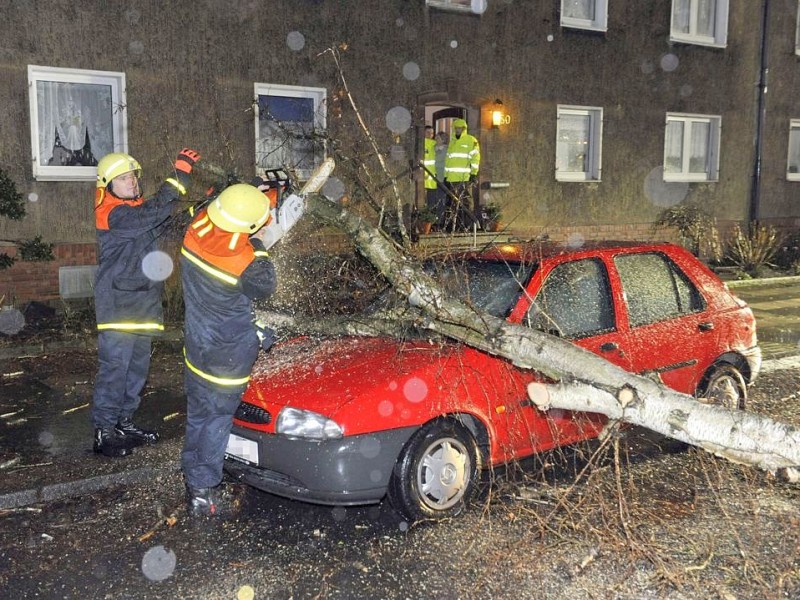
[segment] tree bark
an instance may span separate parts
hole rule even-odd
[[[676,392],[651,379],[628,372],[598,356],[567,341],[524,326],[511,324],[446,295],[441,288],[394,244],[368,222],[319,196],[308,197],[310,212],[345,232],[353,241],[356,247],[400,293],[407,297],[412,308],[411,321],[420,326],[510,361],[518,367],[534,370],[559,383],[553,384],[533,384],[530,390],[534,402],[543,409],[553,407],[606,414],[612,419],[626,421],[702,448],[724,458],[770,471],[800,465],[800,429],[750,413],[729,410],[699,402],[690,396]],[[327,323],[342,333],[358,335],[396,335],[406,325],[378,319],[372,321],[335,319]]]

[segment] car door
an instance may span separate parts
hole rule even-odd
[[[693,394],[701,376],[705,357],[714,349],[717,333],[709,317],[705,301],[698,288],[682,270],[661,251],[617,254],[613,261],[620,280],[625,301],[627,325],[629,329],[627,342],[631,350],[632,369],[639,374],[656,373],[666,385],[680,392]]]
[[[562,259],[551,265],[543,265],[533,278],[528,290],[532,299],[522,321],[525,325],[565,339],[605,358],[623,368],[629,369],[630,365],[616,321],[616,303],[606,265],[599,256],[571,259]],[[515,434],[526,451],[538,451],[594,437],[606,421],[601,415],[553,409],[544,413],[523,399],[512,423],[516,430]],[[530,372],[521,372],[526,384],[535,378]],[[548,426],[543,427],[543,419]]]

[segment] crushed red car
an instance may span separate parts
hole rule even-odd
[[[269,493],[316,503],[338,505],[377,503],[386,497],[408,519],[447,517],[460,513],[474,495],[481,471],[547,450],[596,437],[604,426],[604,416],[555,410],[541,412],[527,399],[526,384],[541,377],[535,372],[517,368],[507,361],[454,341],[434,338],[427,331],[399,338],[353,337],[319,340],[301,336],[278,345],[258,362],[235,420],[226,455],[226,471],[235,478]],[[563,245],[512,244],[427,262],[425,268],[452,294],[497,317],[562,337],[632,372],[657,376],[670,388],[734,409],[744,409],[748,387],[758,375],[761,359],[753,313],[717,276],[684,248],[666,243],[601,243],[572,248]],[[377,301],[377,310],[391,306],[392,292]]]

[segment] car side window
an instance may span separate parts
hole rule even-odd
[[[531,327],[552,334],[568,338],[579,338],[615,330],[615,317],[608,276],[604,264],[598,259],[582,259],[561,264],[554,268],[548,275],[533,301],[526,316],[526,323]]]
[[[701,295],[696,287],[680,269],[665,255],[658,253],[621,254],[614,259],[622,284],[626,299],[631,327],[636,327],[699,311],[704,308],[704,303]]]

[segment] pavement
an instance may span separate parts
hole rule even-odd
[[[88,419],[88,404],[91,398],[91,384],[96,369],[93,352],[94,340],[89,338],[60,339],[0,348],[0,511],[20,509],[32,505],[86,495],[108,487],[158,481],[160,476],[179,472],[185,410],[182,388],[182,367],[179,332],[173,333],[155,344],[151,375],[136,419],[142,425],[158,429],[163,437],[159,444],[137,448],[131,456],[115,459],[94,455],[91,449],[91,429]],[[726,282],[731,289],[750,304],[756,314],[760,342],[764,356],[764,372],[800,367],[800,277],[781,278]],[[64,372],[63,361],[70,361],[67,380],[56,386],[48,385],[46,375],[33,370],[47,370],[47,360],[56,361]]]

